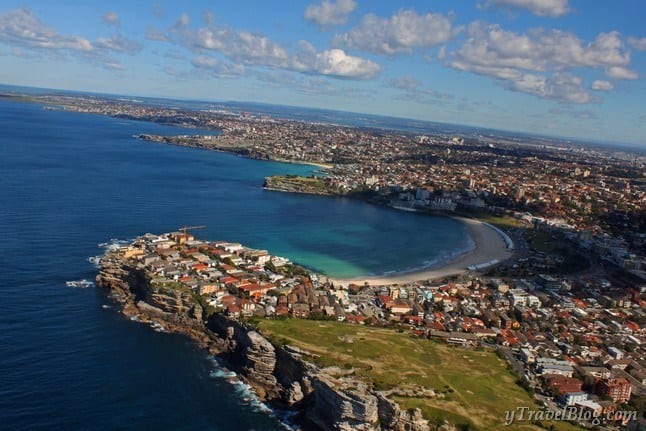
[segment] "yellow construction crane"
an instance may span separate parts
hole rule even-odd
[[[185,241],[188,240],[188,235],[187,231],[190,230],[207,228],[206,227],[205,225],[201,225],[199,226],[184,226],[177,229],[182,232],[183,232],[184,239]]]

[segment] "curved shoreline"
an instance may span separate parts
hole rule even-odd
[[[501,262],[510,258],[513,253],[513,248],[508,247],[506,237],[502,235],[500,230],[484,222],[477,220],[461,217],[453,217],[465,224],[475,245],[472,249],[440,264],[425,268],[401,271],[387,275],[350,278],[340,278],[321,276],[337,285],[345,286],[352,284],[376,286],[380,285],[405,283],[440,278],[469,272],[469,267],[485,264],[494,260]]]

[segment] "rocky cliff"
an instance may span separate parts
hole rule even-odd
[[[96,279],[98,285],[111,289],[116,300],[122,303],[122,312],[145,322],[163,323],[169,330],[188,335],[203,347],[220,356],[242,379],[253,387],[261,400],[300,411],[305,428],[344,431],[356,430],[365,431],[393,430],[400,431],[430,431],[429,423],[423,419],[419,410],[402,411],[396,403],[388,399],[386,394],[374,391],[369,384],[350,376],[336,377],[305,360],[306,353],[294,348],[286,348],[274,345],[252,327],[219,314],[211,315],[207,321],[203,321],[203,309],[189,292],[153,288],[146,273],[127,261],[107,254],[101,261],[101,270]]]

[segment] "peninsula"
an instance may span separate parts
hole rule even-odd
[[[146,234],[115,250],[109,251],[101,258],[97,284],[110,289],[126,317],[150,324],[155,330],[183,333],[223,360],[236,376],[253,387],[260,399],[280,408],[294,410],[305,429],[344,430],[411,430],[500,429],[506,411],[521,405],[533,405],[531,394],[549,410],[558,410],[561,402],[578,411],[589,409],[615,409],[622,403],[631,402],[632,390],[642,391],[632,374],[641,372],[637,361],[620,372],[603,363],[603,358],[625,353],[618,346],[634,346],[630,355],[641,355],[644,335],[639,325],[639,312],[624,308],[620,315],[616,309],[621,289],[607,290],[613,296],[593,298],[594,278],[586,288],[545,274],[532,279],[503,280],[471,271],[452,281],[427,279],[413,282],[395,277],[371,280],[375,286],[342,283],[314,274],[282,257],[231,242],[199,240],[185,230],[160,235]],[[568,422],[538,421],[529,428],[524,424],[511,425],[510,430],[539,429],[575,430]],[[482,236],[475,239],[505,241],[495,229],[480,224]],[[577,336],[565,344],[549,341],[551,336],[566,329]],[[610,401],[590,399],[583,388],[594,393],[617,389]],[[586,374],[604,372],[597,387],[583,386]],[[616,324],[600,326],[603,319],[610,319]],[[554,398],[543,394],[554,389]]]

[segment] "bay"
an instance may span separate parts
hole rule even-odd
[[[194,234],[205,239],[235,241],[287,257],[310,268],[337,277],[349,277],[400,270],[443,259],[470,246],[465,226],[452,219],[401,212],[346,199],[263,191],[263,177],[276,174],[311,175],[316,167],[251,160],[223,153],[144,142],[133,137],[137,134],[186,134],[194,131],[149,123],[45,109],[38,105],[3,101],[0,105],[0,354],[0,429],[67,429],[74,430],[131,429],[206,430],[249,429],[269,430],[282,428],[276,417],[241,393],[241,388],[209,375],[218,365],[182,337],[156,333],[115,313],[104,290],[67,288],[65,281],[94,278],[96,270],[86,259],[103,251],[96,246],[113,238],[128,239],[146,232],[160,233],[174,230],[183,225],[207,225]]]

